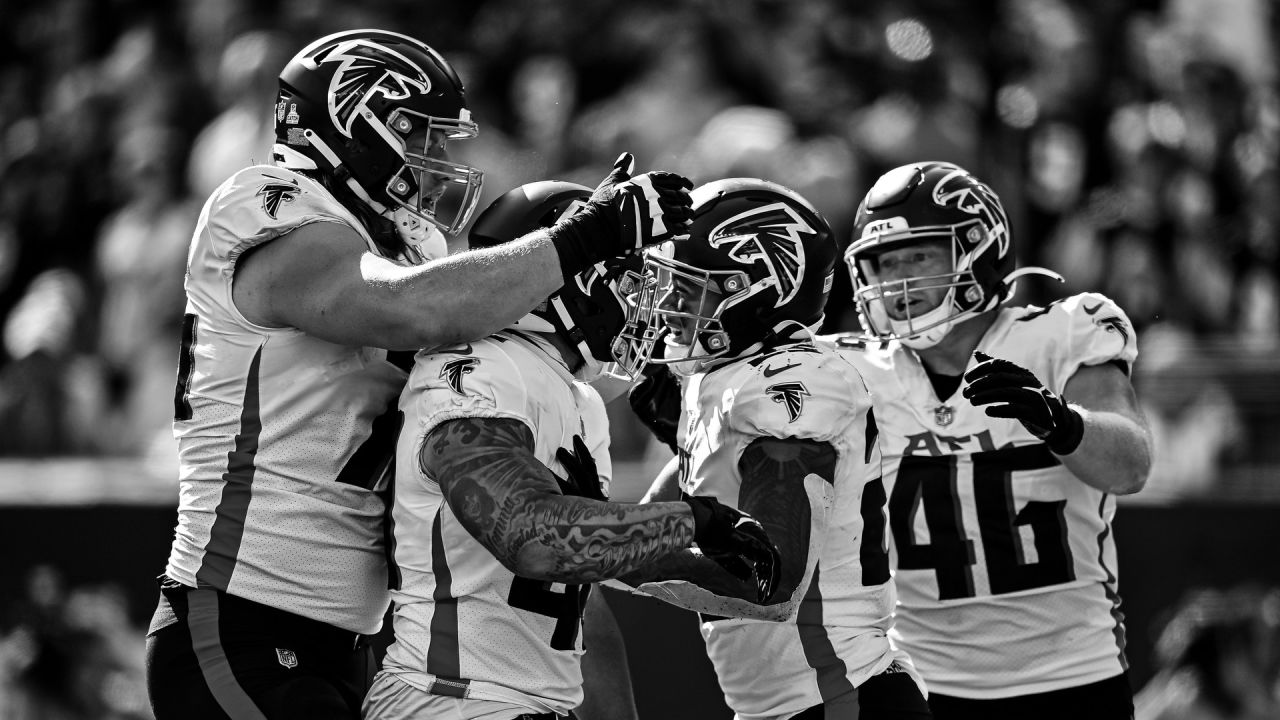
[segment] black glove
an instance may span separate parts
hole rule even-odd
[[[678,378],[664,365],[650,364],[644,368],[642,381],[631,388],[628,394],[628,401],[634,413],[651,432],[674,452],[678,452],[677,439],[681,405],[681,387]]]
[[[750,516],[709,497],[684,495],[682,499],[692,508],[695,524],[695,541],[702,553],[716,562],[733,575],[744,581],[754,580],[757,591],[757,602],[764,603],[772,594],[779,580],[781,569],[781,556],[760,523]]]
[[[1046,388],[1032,372],[1008,360],[991,357],[981,352],[976,352],[977,365],[963,375],[967,385],[961,394],[976,407],[989,406],[983,409],[989,417],[1017,419],[1031,433],[1046,443],[1051,451],[1059,455],[1071,454],[1079,445],[1083,436],[1083,421],[1078,412],[1069,407],[1065,399]]]
[[[558,253],[561,268],[566,282],[590,266],[609,258],[631,255],[645,247],[685,235],[692,214],[689,190],[693,187],[691,181],[680,175],[659,171],[649,172],[632,178],[630,174],[634,167],[634,156],[624,152],[615,163],[611,172],[597,187],[585,206],[572,216],[552,227],[549,232]]]
[[[577,496],[602,501],[609,500],[602,490],[596,464],[582,438],[576,434],[573,438],[574,452],[564,448],[557,449],[556,456],[568,475],[568,479],[556,478],[565,496]]]

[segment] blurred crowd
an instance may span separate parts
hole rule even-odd
[[[204,198],[236,168],[268,159],[276,72],[306,41],[339,29],[374,25],[420,37],[449,57],[464,79],[482,135],[449,150],[486,171],[485,202],[519,183],[552,177],[594,184],[621,149],[635,152],[643,167],[678,170],[698,182],[733,175],[767,176],[808,196],[843,236],[862,192],[885,169],[920,159],[949,160],[970,168],[1003,194],[1024,264],[1046,265],[1065,276],[1066,284],[1027,280],[1018,299],[1039,303],[1082,290],[1102,290],[1126,308],[1143,338],[1136,382],[1155,424],[1160,461],[1152,493],[1205,492],[1230,477],[1266,479],[1280,466],[1280,380],[1280,245],[1277,161],[1280,156],[1280,106],[1275,65],[1280,11],[1268,0],[1024,0],[738,1],[476,0],[446,2],[303,0],[10,0],[0,8],[0,403],[0,456],[90,454],[162,457],[174,454],[169,432],[187,242]],[[647,436],[624,414],[616,415],[615,450],[621,459],[643,454]],[[857,328],[843,276],[834,289],[826,330]]]
[[[143,720],[152,717],[145,690],[142,645],[143,629],[131,623],[123,592],[115,585],[84,585],[68,589],[61,572],[44,564],[31,570],[21,591],[12,594],[18,599],[0,609],[0,716],[6,720]]]
[[[1200,589],[1189,592],[1166,618],[1155,649],[1156,673],[1135,697],[1135,720],[1267,720],[1280,717],[1280,589],[1246,585],[1224,589]]]
[[[767,176],[809,197],[843,236],[862,193],[881,172],[905,162],[936,158],[969,167],[1002,193],[1023,263],[1048,266],[1067,278],[1064,284],[1027,280],[1018,300],[1041,303],[1086,289],[1105,292],[1125,307],[1141,336],[1135,382],[1157,434],[1157,470],[1141,499],[1236,491],[1280,498],[1280,178],[1280,95],[1276,72],[1280,9],[1270,0],[879,0],[853,3],[840,0],[362,0],[7,0],[0,13],[0,456],[108,455],[167,459],[175,455],[170,432],[186,248],[201,205],[212,189],[239,167],[268,159],[276,72],[308,40],[341,29],[374,25],[419,37],[451,59],[467,86],[481,137],[449,150],[487,173],[483,204],[519,183],[552,177],[594,185],[621,150],[633,151],[644,168],[674,169],[699,182],[734,175]],[[136,638],[113,588],[62,589],[57,572],[45,567],[31,576],[23,603],[0,621],[0,717],[147,718]],[[1276,717],[1280,595],[1244,589],[1190,596],[1161,639],[1162,671],[1140,700],[1141,718]],[[643,457],[649,437],[625,412],[611,412],[618,459]],[[825,330],[856,329],[847,278],[838,277]]]

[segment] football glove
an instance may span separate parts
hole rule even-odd
[[[628,401],[634,413],[655,437],[670,448],[674,452],[678,452],[677,439],[681,405],[681,388],[679,380],[665,365],[649,364],[643,371],[643,379],[628,391]]]
[[[555,476],[564,495],[582,497],[602,501],[608,500],[602,489],[596,464],[582,438],[576,434],[573,438],[573,452],[563,447],[557,450],[556,456],[568,475],[568,479]]]
[[[689,191],[693,186],[690,180],[674,173],[654,171],[631,178],[635,158],[625,151],[615,163],[611,172],[597,187],[583,208],[548,231],[556,248],[566,283],[589,267],[606,259],[631,255],[648,246],[685,236],[692,213]]]
[[[1065,399],[1046,388],[1031,371],[1005,359],[991,357],[981,352],[976,352],[977,365],[964,374],[965,387],[962,394],[974,407],[982,407],[989,417],[1016,419],[1031,433],[1046,443],[1051,451],[1059,455],[1068,455],[1078,447],[1083,437],[1083,420],[1079,413],[1070,407]]]
[[[682,499],[692,508],[695,524],[695,542],[703,554],[716,562],[727,571],[743,581],[754,582],[757,592],[757,603],[765,603],[777,586],[781,570],[781,555],[759,522],[750,516],[724,504],[711,497],[684,495]]]

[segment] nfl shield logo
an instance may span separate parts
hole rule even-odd
[[[951,406],[940,405],[934,410],[935,423],[940,426],[946,426],[952,423],[954,419],[954,410]]]
[[[284,667],[288,669],[292,669],[298,666],[298,660],[295,652],[287,649],[275,648],[279,663]]]

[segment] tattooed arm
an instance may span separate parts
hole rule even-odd
[[[691,545],[695,532],[694,516],[685,502],[624,505],[562,495],[554,475],[533,453],[534,441],[531,430],[521,421],[496,418],[461,418],[443,422],[427,435],[418,453],[422,471],[439,483],[445,500],[466,529],[509,570],[522,577],[568,583],[587,583],[620,576]]]
[[[765,607],[755,603],[752,585],[738,580],[712,561],[691,550],[673,554],[621,577],[621,582],[685,608],[724,616],[784,620],[793,615],[806,591],[825,538],[829,512],[834,500],[833,486],[837,453],[830,443],[788,438],[761,437],[750,443],[737,464],[742,480],[739,509],[758,519],[782,554],[782,575],[778,586]],[[669,495],[670,479],[662,475],[649,493],[660,497]]]

